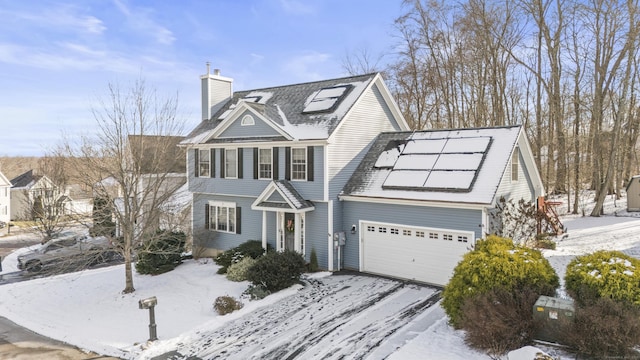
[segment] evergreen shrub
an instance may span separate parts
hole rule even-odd
[[[288,287],[298,282],[305,269],[305,260],[302,255],[294,251],[287,250],[283,252],[269,252],[265,255],[259,258],[247,273],[247,279],[252,282],[254,286],[261,286],[272,293]]]
[[[453,276],[443,291],[442,305],[452,325],[456,327],[461,327],[462,309],[464,302],[476,295],[483,294],[495,289],[501,289],[508,292],[517,293],[527,289],[539,295],[553,296],[555,290],[559,285],[559,280],[554,270],[549,263],[538,250],[514,245],[512,240],[495,236],[490,236],[485,240],[481,240],[477,242],[474,250],[466,254],[461,261],[455,268]]]
[[[246,256],[256,259],[265,253],[262,247],[262,242],[257,240],[250,240],[235,247],[225,251],[217,256],[214,260],[215,263],[220,266],[217,272],[219,274],[225,274],[229,266],[240,261]],[[267,246],[267,251],[270,251],[270,245]]]
[[[142,247],[138,252],[138,258],[135,266],[138,273],[155,275],[164,273],[172,270],[178,266],[181,262],[181,257],[185,247],[186,239],[185,233],[181,232],[174,232],[166,230],[157,230],[155,234],[147,237],[144,241]]]
[[[249,268],[255,264],[257,260],[256,260],[249,256],[245,256],[243,259],[238,262],[231,264],[227,269],[226,276],[229,281],[239,282],[247,280],[247,273]]]

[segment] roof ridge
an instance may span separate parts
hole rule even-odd
[[[343,80],[361,78],[366,78],[373,77],[381,72],[373,72],[359,75],[353,75],[342,77],[311,81],[307,82],[301,82],[297,83],[266,87],[262,88],[249,89],[245,90],[234,91],[234,95],[240,93],[250,92],[257,91],[261,91],[278,88],[284,88],[298,86],[307,85],[311,85],[326,82],[334,82],[338,80]]]

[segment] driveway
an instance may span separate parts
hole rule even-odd
[[[416,317],[439,307],[434,305],[440,298],[440,289],[381,278],[358,275],[334,275],[318,279],[305,278],[306,286],[296,294],[240,318],[212,331],[195,331],[175,345],[176,350],[170,353],[150,358],[155,359],[339,359],[348,358],[359,359],[368,357],[375,353],[375,358],[384,358],[401,346],[409,339],[416,336],[416,331],[407,331],[408,326]]]

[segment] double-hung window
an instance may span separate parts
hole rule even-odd
[[[210,155],[211,153],[209,149],[203,149],[205,150],[200,149],[198,155],[198,175],[202,177],[210,177],[211,163]]]
[[[237,149],[225,149],[225,178],[238,178],[238,164]]]
[[[208,220],[209,229],[224,232],[235,233],[237,232],[236,221],[236,208],[235,203],[221,202],[210,202],[209,205]]]
[[[258,149],[259,154],[258,158],[259,174],[259,179],[272,179],[272,162],[273,164],[272,155],[272,148],[265,149]]]
[[[307,157],[306,148],[291,148],[291,180],[307,180]]]

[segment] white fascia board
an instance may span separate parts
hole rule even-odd
[[[490,204],[467,203],[443,202],[426,201],[403,199],[368,197],[345,195],[340,195],[339,197],[340,201],[348,201],[368,203],[381,204],[400,205],[424,207],[452,208],[457,209],[480,210],[488,208]]]
[[[522,156],[526,166],[530,178],[533,184],[534,189],[538,194],[540,196],[544,196],[545,194],[544,184],[541,178],[538,167],[537,168],[531,147],[526,135],[522,126],[518,138],[518,145],[521,150],[520,152]]]

